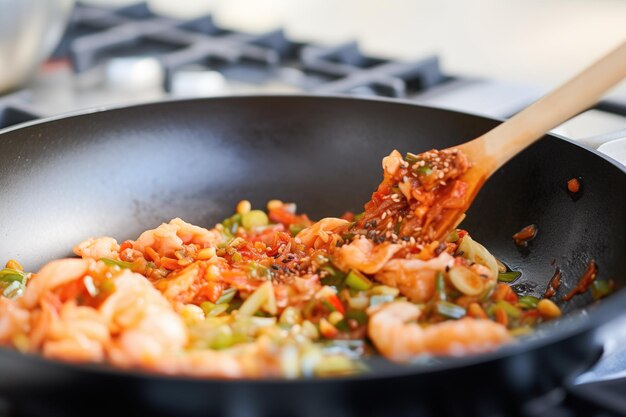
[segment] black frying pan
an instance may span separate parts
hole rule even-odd
[[[29,269],[35,269],[54,258],[68,255],[72,245],[91,235],[111,235],[120,240],[137,237],[140,232],[177,216],[195,224],[210,226],[230,214],[238,199],[247,198],[260,208],[271,198],[297,202],[299,209],[315,218],[359,210],[381,178],[380,159],[394,149],[417,152],[432,148],[443,148],[474,138],[495,126],[499,122],[474,116],[395,102],[331,97],[238,97],[159,103],[91,113],[23,125],[0,134],[1,258],[18,258]],[[601,349],[592,335],[599,326],[623,312],[626,293],[622,290],[596,304],[588,293],[561,305],[567,316],[552,325],[545,325],[535,337],[489,354],[419,366],[402,367],[375,360],[373,373],[357,377],[323,380],[225,381],[188,379],[124,372],[102,366],[76,366],[51,361],[0,349],[0,390],[19,411],[34,413],[102,413],[122,410],[140,415],[174,415],[287,416],[470,414],[492,410],[508,414],[519,413],[521,402],[551,390],[596,360]],[[567,140],[549,135],[522,153],[494,175],[479,195],[463,225],[498,258],[524,274],[517,286],[530,294],[541,295],[557,265],[564,273],[558,300],[575,284],[592,257],[599,266],[599,279],[614,279],[620,288],[626,283],[626,170],[603,157]],[[517,249],[510,235],[533,222],[540,232],[526,251]],[[582,176],[584,187],[582,194],[575,202],[566,190],[566,180]]]

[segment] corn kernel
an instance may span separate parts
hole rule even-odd
[[[542,317],[546,319],[553,319],[557,318],[561,316],[561,311],[559,307],[552,301],[548,299],[542,299],[537,303],[537,308]]]
[[[283,206],[283,202],[280,200],[271,200],[267,203],[267,207],[268,211],[269,211],[281,208]]]
[[[6,268],[15,269],[13,270],[22,271],[24,270],[22,265],[17,261],[13,259],[10,259],[6,264]]]
[[[197,253],[197,259],[202,260],[206,260],[212,258],[216,256],[216,249],[213,247],[208,247],[210,248],[205,248],[201,250]]]
[[[236,212],[241,215],[250,212],[250,211],[252,207],[250,201],[246,200],[242,200],[237,204],[236,208]]]
[[[328,316],[328,320],[329,320],[331,324],[335,325],[340,322],[344,318],[343,314],[338,311],[334,311]]]

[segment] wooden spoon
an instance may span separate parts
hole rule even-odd
[[[473,165],[460,179],[469,185],[464,206],[453,209],[446,209],[435,223],[431,225],[431,234],[437,241],[445,238],[463,218],[464,214],[487,179],[514,156],[542,137],[550,130],[593,105],[610,89],[626,78],[626,41],[618,47],[583,71],[575,77],[537,101],[508,120],[478,138],[449,149],[460,149],[468,158]]]

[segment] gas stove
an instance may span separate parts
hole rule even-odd
[[[238,94],[340,94],[408,100],[415,103],[502,119],[509,117],[542,95],[548,89],[501,80],[486,79],[445,73],[437,56],[425,56],[406,61],[390,60],[363,54],[355,42],[329,46],[292,40],[281,29],[259,34],[244,33],[220,26],[209,15],[190,20],[178,20],[153,14],[145,3],[129,7],[110,9],[80,5],[76,7],[64,39],[50,60],[43,65],[37,78],[23,90],[0,96],[0,129],[37,119],[90,108],[99,108],[175,98],[205,97]],[[604,144],[626,137],[626,99],[614,98],[603,102],[555,129],[554,132],[602,151]],[[615,386],[603,387],[601,381],[623,378],[626,373],[626,353],[620,349],[626,334],[626,320],[605,330],[606,347],[603,359],[594,369],[578,377],[576,384],[595,382],[600,389],[587,391],[601,396],[626,410],[626,404],[619,404],[625,393]],[[522,413],[529,416],[553,415],[564,416],[609,416],[614,414],[567,400],[564,389],[558,389],[529,404]],[[0,400],[0,415],[9,415],[10,405]]]

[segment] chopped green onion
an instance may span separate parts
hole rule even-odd
[[[204,313],[208,316],[217,316],[227,311],[229,307],[228,303],[218,303],[209,311]]]
[[[294,237],[307,226],[303,225],[297,224],[292,224],[290,225],[289,226],[289,230],[292,236],[293,237]]]
[[[219,298],[216,300],[216,304],[228,304],[234,297],[237,292],[237,288],[231,287],[230,288],[223,290]]]
[[[370,307],[379,305],[385,303],[394,301],[394,297],[391,295],[375,295],[370,298]]]
[[[239,214],[234,214],[234,215],[226,219],[221,223],[223,226],[228,235],[232,236],[235,232],[236,234],[237,229],[241,223],[241,217],[243,217]]]
[[[427,176],[431,174],[432,172],[432,170],[430,166],[429,165],[425,165],[418,168],[414,170],[419,174]]]
[[[498,281],[503,282],[512,282],[519,278],[521,276],[521,272],[517,271],[508,271],[510,272],[499,273],[498,276]]]
[[[0,271],[0,282],[11,283],[18,280],[21,284],[25,279],[28,274],[24,272],[9,268],[5,268]]]
[[[267,214],[261,210],[252,210],[246,213],[241,216],[241,223],[244,228],[249,229],[257,227],[266,226],[269,222]]]
[[[355,222],[359,220],[360,220],[360,219],[364,214],[364,212],[359,213],[354,215],[354,220]]]
[[[368,319],[368,315],[367,314],[364,310],[348,309],[346,312],[345,317],[347,319],[352,319],[356,321],[356,322],[360,324],[364,324],[366,323]]]
[[[521,315],[521,310],[506,301],[502,300],[498,300],[493,306],[494,308],[497,307],[502,308],[510,318],[519,318]]]
[[[519,297],[518,302],[518,303],[522,308],[527,309],[534,309],[536,308],[539,301],[540,300],[536,297],[526,295],[528,296],[523,296]]]
[[[446,242],[453,243],[458,241],[459,240],[459,236],[457,231],[455,230],[450,233],[449,234],[446,239]]]
[[[340,331],[343,332],[347,332],[351,329],[350,328],[346,319],[343,319],[333,325]]]
[[[412,163],[418,162],[420,160],[419,155],[414,154],[409,152],[407,152],[404,159],[405,159],[405,161]]]
[[[133,265],[133,263],[123,261],[119,260],[116,260],[108,258],[100,258],[100,260],[104,263],[109,266],[117,266],[123,269],[132,269]]]
[[[348,274],[345,281],[346,285],[351,288],[360,291],[366,291],[372,287],[373,283],[365,276],[357,270],[351,270]]]
[[[205,315],[208,315],[211,310],[217,305],[209,301],[205,301],[200,304],[201,309],[204,311]]]
[[[384,285],[379,285],[372,287],[369,293],[372,295],[387,295],[398,296],[399,292],[399,289],[397,288]]]
[[[445,287],[445,283],[444,276],[442,272],[437,272],[436,279],[436,295],[439,300],[444,301],[446,300]]]
[[[338,289],[342,289],[345,283],[346,276],[347,275],[340,270],[336,268],[331,264],[327,264],[319,268],[323,271],[327,272],[327,275],[319,281],[324,285],[332,286]]]
[[[436,304],[436,311],[441,315],[449,318],[456,319],[460,319],[466,315],[466,310],[462,307],[447,301],[437,301]]]
[[[17,280],[15,280],[10,283],[4,290],[2,294],[5,297],[9,298],[13,298],[21,295],[23,291],[23,287],[21,283]]]
[[[518,337],[525,336],[531,334],[532,334],[533,330],[532,327],[526,326],[522,326],[510,330],[509,333],[511,336]]]
[[[597,300],[606,296],[610,294],[612,290],[611,286],[608,281],[597,280],[592,283],[591,288],[593,298]]]

